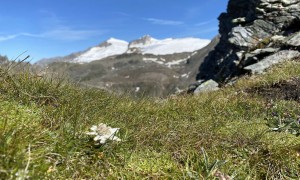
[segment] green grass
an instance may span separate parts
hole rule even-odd
[[[300,179],[300,138],[289,131],[271,131],[288,112],[290,118],[295,119],[300,113],[299,103],[290,101],[274,100],[271,107],[263,97],[244,93],[246,89],[253,87],[267,85],[300,75],[300,62],[292,61],[276,67],[263,76],[245,77],[239,80],[235,86],[228,87],[216,92],[206,93],[195,96],[188,96],[165,99],[142,99],[134,100],[126,96],[118,96],[94,89],[84,89],[65,81],[57,79],[40,77],[26,71],[13,72],[0,68],[0,179],[149,179],[218,179],[217,174],[222,174],[237,179]],[[120,128],[118,135],[122,140],[121,142],[109,142],[101,146],[95,146],[92,140],[85,134],[91,126],[100,123],[105,123],[111,126]]]

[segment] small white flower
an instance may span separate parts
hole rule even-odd
[[[112,128],[106,125],[107,124],[100,123],[98,126],[94,125],[90,128],[91,132],[87,132],[86,134],[88,135],[95,136],[93,139],[95,142],[99,142],[101,144],[105,144],[107,140],[120,141],[122,140],[116,136],[116,134],[119,130],[119,128]]]

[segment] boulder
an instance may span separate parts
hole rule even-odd
[[[202,81],[197,81],[197,82],[190,84],[187,90],[188,93],[193,93],[197,88],[198,87],[204,82]]]
[[[203,92],[207,92],[219,90],[219,84],[213,80],[209,80],[207,81],[206,81],[196,88],[194,92],[195,95],[199,94]]]

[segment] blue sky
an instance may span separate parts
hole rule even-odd
[[[226,11],[227,0],[14,0],[8,1],[1,2],[0,10],[0,55],[6,55],[11,59],[15,58],[20,54],[26,51],[25,55],[30,55],[33,62],[45,57],[62,56],[74,52],[81,51],[98,44],[111,37],[131,41],[147,34],[159,39],[167,38],[196,37],[206,39],[212,39],[218,32],[218,23],[217,18],[221,12]]]

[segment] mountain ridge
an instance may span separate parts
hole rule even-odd
[[[200,49],[204,47],[209,44],[210,40],[190,37],[184,38],[168,38],[160,40],[154,38],[149,35],[146,35],[138,39],[129,42],[115,38],[110,38],[96,46],[91,47],[86,50],[69,54],[71,55],[49,58],[45,58],[40,60],[35,63],[41,65],[46,65],[53,62],[63,62],[84,63],[88,63],[97,60],[99,60],[118,55],[135,53],[142,54],[165,55],[175,54],[180,53],[190,53]],[[192,46],[189,45],[192,44]]]

